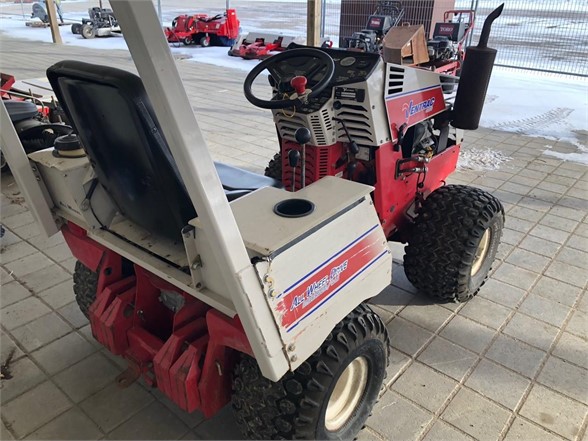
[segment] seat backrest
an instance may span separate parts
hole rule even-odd
[[[178,170],[154,113],[140,78],[130,73],[114,68],[73,61],[62,61],[47,69],[47,76],[59,102],[78,135],[100,183],[106,190],[124,216],[153,234],[163,235],[175,240],[181,240],[181,230],[196,214],[180,176]]]

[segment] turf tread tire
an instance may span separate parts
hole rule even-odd
[[[365,426],[365,420],[371,415],[371,411],[378,399],[386,373],[390,343],[386,328],[380,317],[365,304],[361,304],[334,328],[319,349],[293,372],[287,372],[279,382],[273,382],[263,377],[255,360],[245,354],[234,369],[232,405],[236,420],[244,436],[249,439],[350,439]],[[346,356],[355,359],[354,352],[360,350],[362,342],[368,345],[375,344],[374,339],[381,343],[382,353],[381,366],[371,365],[366,392],[355,413],[356,419],[347,423],[341,430],[348,431],[332,437],[324,430],[324,415],[326,408],[326,397],[330,395],[336,381],[342,370],[341,363],[347,361]]]
[[[87,317],[89,317],[89,308],[96,299],[98,279],[98,273],[91,270],[84,265],[79,261],[77,261],[75,266],[73,278],[74,284],[73,291],[74,289],[75,299],[82,313]]]
[[[490,194],[480,189],[462,185],[446,185],[430,194],[421,207],[405,248],[404,269],[408,280],[421,292],[447,301],[460,302],[466,301],[475,296],[488,277],[498,246],[504,223],[504,210],[500,201]],[[471,269],[477,248],[484,233],[490,227],[492,231],[490,247],[481,268],[476,275],[471,276]]]
[[[281,182],[282,180],[282,160],[281,153],[276,153],[273,158],[269,161],[268,165],[265,169],[264,175],[268,177],[272,178]]]

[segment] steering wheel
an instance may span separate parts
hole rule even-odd
[[[331,56],[327,53],[315,48],[297,48],[282,52],[264,60],[258,64],[250,71],[245,80],[244,85],[244,92],[245,96],[250,103],[258,107],[266,109],[285,109],[299,106],[309,99],[315,97],[323,91],[332,79],[335,71],[335,65]],[[252,90],[253,81],[258,77],[261,72],[267,69],[277,86],[292,79],[288,78],[282,78],[279,70],[277,64],[284,61],[302,57],[308,57],[317,59],[318,63],[313,63],[305,73],[304,77],[300,76],[296,78],[303,78],[305,85],[307,79],[311,80],[313,76],[320,72],[326,67],[326,72],[321,80],[315,85],[310,93],[301,97],[299,93],[294,99],[268,100],[262,100],[253,95]]]

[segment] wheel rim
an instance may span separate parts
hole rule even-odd
[[[477,274],[481,268],[484,261],[488,253],[490,242],[491,236],[491,232],[488,227],[484,233],[477,248],[473,262],[471,270],[471,275],[473,276]]]
[[[365,357],[361,356],[356,358],[348,365],[339,378],[329,399],[327,406],[325,420],[325,425],[327,430],[332,431],[338,430],[345,425],[354,412],[360,402],[366,388],[368,379],[368,363]]]

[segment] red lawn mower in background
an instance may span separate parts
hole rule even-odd
[[[237,17],[236,10],[230,8],[229,1],[227,1],[226,12],[211,16],[206,15],[208,14],[181,15],[175,18],[172,22],[172,26],[164,28],[164,31],[167,41],[171,43],[182,43],[186,45],[198,44],[203,47],[207,47],[211,45],[220,46],[233,46],[238,37],[240,23]]]
[[[449,10],[444,13],[444,21],[441,23],[436,23],[433,34],[433,38],[427,41],[427,48],[430,61],[420,67],[429,68],[439,73],[444,73],[452,75],[459,75],[465,52],[464,44],[467,38],[474,29],[475,11],[471,10]]]

